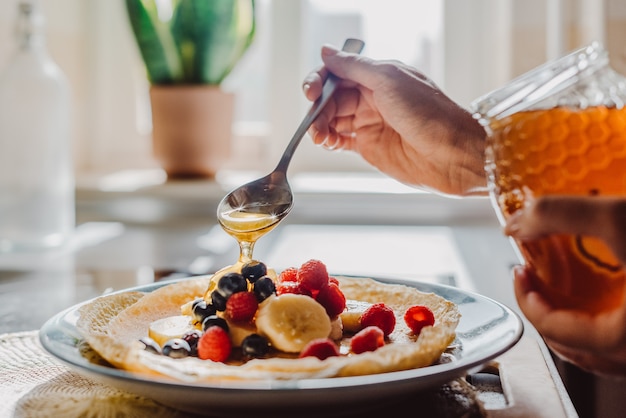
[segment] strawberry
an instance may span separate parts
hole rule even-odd
[[[300,266],[297,273],[297,281],[305,288],[313,292],[319,290],[329,283],[329,276],[325,264],[318,260],[311,259]]]
[[[404,320],[407,325],[412,331],[415,335],[419,335],[422,329],[426,326],[432,326],[435,322],[435,318],[433,312],[426,306],[417,305],[411,307],[407,309],[404,316]]]
[[[217,362],[224,362],[229,358],[232,346],[228,333],[222,328],[218,326],[210,326],[204,333],[198,342],[198,358],[205,360],[211,360]]]
[[[300,294],[309,296],[313,296],[312,295],[311,291],[302,287],[300,283],[293,281],[287,281],[283,282],[279,282],[276,286],[276,294],[279,295],[287,293]]]
[[[247,322],[252,320],[258,308],[258,301],[256,295],[252,292],[238,292],[231,295],[226,304],[225,315],[235,322]]]
[[[281,272],[278,278],[279,283],[280,282],[296,282],[297,280],[297,272],[299,270],[295,267],[290,267]]]
[[[394,330],[396,323],[396,318],[393,310],[383,303],[375,303],[367,308],[363,313],[360,319],[360,323],[362,328],[369,326],[378,326],[383,332],[386,338]]]
[[[320,289],[315,298],[317,302],[321,304],[325,309],[330,318],[334,318],[343,312],[346,307],[346,300],[345,296],[339,287],[333,283],[329,283]]]
[[[364,328],[353,336],[350,341],[350,349],[353,353],[358,354],[370,351],[374,351],[385,344],[383,331],[378,326],[369,326]]]
[[[325,359],[332,356],[339,356],[340,354],[339,349],[335,343],[331,339],[327,338],[312,339],[301,351],[299,357],[301,358],[311,356],[316,357],[321,360]]]

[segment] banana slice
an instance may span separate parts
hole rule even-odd
[[[331,320],[331,330],[328,336],[331,339],[336,341],[340,340],[343,336],[343,325],[342,320],[340,316],[337,316],[335,319]]]
[[[340,315],[342,322],[344,330],[350,332],[358,332],[361,328],[360,320],[362,315],[372,304],[368,302],[348,299],[346,302],[346,308]]]
[[[229,328],[229,334],[233,347],[240,347],[244,339],[248,336],[252,334],[257,332],[257,328],[254,324],[244,323],[244,324],[231,321],[227,320]]]
[[[314,339],[328,337],[331,330],[331,322],[324,308],[311,297],[297,294],[284,294],[279,296],[272,296],[261,304],[257,313],[256,324],[259,333],[266,336],[275,348],[284,352],[297,353],[301,351],[308,342]]]
[[[162,347],[169,340],[173,338],[179,338],[187,331],[194,329],[194,327],[189,316],[180,315],[176,316],[166,317],[152,322],[149,327],[148,335]]]

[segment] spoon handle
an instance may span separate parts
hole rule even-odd
[[[331,73],[329,73],[323,85],[322,92],[320,96],[313,104],[293,136],[285,150],[275,170],[285,173],[295,150],[312,123],[319,115],[337,88],[339,83],[339,79]],[[364,46],[364,42],[358,39],[348,38],[342,47],[342,51],[359,54],[362,50]]]

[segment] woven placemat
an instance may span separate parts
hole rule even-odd
[[[49,355],[40,344],[37,330],[19,333],[0,334],[0,417],[32,418],[45,417],[83,417],[87,418],[110,417],[189,417],[189,415],[160,405],[149,399],[125,392],[87,379],[73,372]]]
[[[181,417],[192,418],[198,416],[161,405],[150,399],[129,393],[88,379],[72,371],[45,351],[40,343],[37,330],[18,333],[0,334],[0,417],[25,418],[53,417],[57,418],[121,418],[132,417],[177,418]],[[470,386],[461,379],[453,381],[435,390],[422,393],[417,393],[402,406],[396,404],[391,407],[386,404],[375,407],[368,413],[358,412],[359,418],[377,417],[390,412],[395,416],[442,418],[462,417],[467,418],[483,418],[487,415]],[[398,416],[400,410],[407,411]],[[414,409],[417,404],[420,408]]]

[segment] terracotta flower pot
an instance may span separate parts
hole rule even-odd
[[[218,86],[193,85],[177,86],[154,86],[150,89],[153,129],[153,152],[155,157],[170,178],[213,178],[230,156],[234,103],[234,94],[222,91]]]

